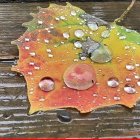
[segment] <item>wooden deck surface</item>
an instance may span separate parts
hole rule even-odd
[[[33,18],[28,14],[31,12],[37,12],[36,6],[47,7],[49,3],[39,3],[1,3],[0,6],[0,137],[140,137],[140,102],[137,103],[136,107],[129,109],[120,105],[117,105],[96,110],[90,113],[82,115],[76,110],[69,109],[65,110],[56,110],[45,112],[39,112],[35,114],[29,116],[28,113],[29,101],[28,103],[26,84],[24,78],[20,75],[10,70],[11,66],[16,63],[16,61],[18,58],[18,51],[16,46],[10,44],[11,41],[16,39],[25,32],[25,28],[21,26],[22,23],[30,20]],[[96,16],[110,22],[121,15],[121,14],[128,6],[129,2],[88,2],[75,2],[71,3],[78,6],[84,9],[88,13]],[[138,1],[131,12],[123,23],[127,27],[135,29],[140,32],[140,1]]]

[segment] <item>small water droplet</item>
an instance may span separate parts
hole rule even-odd
[[[83,56],[79,58],[82,60],[86,60],[88,58]]]
[[[125,46],[125,50],[126,50],[130,49],[130,46]]]
[[[39,100],[40,102],[44,102],[45,100],[45,98],[41,97]]]
[[[63,37],[67,39],[70,37],[68,33],[66,31],[64,34],[63,32]]]
[[[71,15],[74,16],[76,16],[76,12],[75,11],[71,11]]]
[[[35,52],[31,52],[30,54],[33,58],[36,54]]]
[[[62,20],[65,20],[65,17],[64,16],[60,16],[61,21]]]
[[[126,36],[120,36],[119,39],[122,40],[126,39]]]
[[[76,30],[74,34],[75,34],[76,37],[81,38],[85,35],[84,34],[83,30]]]
[[[94,31],[98,30],[98,25],[95,23],[89,23],[87,24],[90,29]]]
[[[53,52],[50,50],[52,49],[50,49],[45,50],[49,53]]]
[[[29,46],[25,46],[25,49],[28,50],[31,48]]]
[[[53,55],[52,54],[48,54],[49,59],[50,58],[53,58]]]
[[[45,43],[49,43],[49,40],[48,39],[44,39]]]
[[[74,59],[74,62],[78,62],[79,60],[78,59]]]
[[[127,77],[126,80],[128,82],[132,81],[130,80],[132,79]]]
[[[36,64],[33,62],[29,62],[30,67],[31,66],[34,66]]]
[[[128,84],[127,83],[124,87],[124,91],[130,94],[132,94],[136,92],[134,85]]]
[[[39,70],[41,68],[38,66],[34,66],[35,71],[36,70]]]
[[[81,48],[82,46],[81,42],[80,41],[76,41],[75,43],[74,41],[74,46],[77,48]]]
[[[119,82],[118,78],[114,77],[110,77],[112,78],[109,78],[107,82],[108,86],[114,88],[119,86]]]
[[[140,64],[135,64],[136,67],[140,67]]]
[[[45,77],[41,79],[39,83],[39,87],[41,90],[46,92],[51,91],[55,88],[55,84],[52,78],[48,77]]]
[[[130,71],[135,69],[135,66],[132,64],[126,64],[126,69]]]
[[[43,24],[43,21],[39,20],[38,19],[38,24],[41,25]]]
[[[59,110],[58,112],[57,110],[57,116],[60,122],[66,123],[71,122],[72,118],[71,119],[71,114],[67,111],[63,110]]]
[[[54,19],[58,21],[61,19],[57,17]]]
[[[111,35],[110,34],[109,30],[106,30],[102,32],[101,35],[103,38],[107,38]]]
[[[137,80],[137,85],[140,86],[140,79],[138,82]]]
[[[136,75],[134,76],[136,80],[137,78],[139,80],[140,79],[140,75]]]
[[[31,40],[29,38],[25,38],[25,41],[28,42]]]
[[[115,101],[119,101],[121,98],[119,96],[115,96],[114,99]]]
[[[32,72],[28,72],[28,75],[32,75]]]

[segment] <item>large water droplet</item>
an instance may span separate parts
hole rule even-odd
[[[119,82],[118,78],[114,77],[110,77],[112,78],[109,78],[107,82],[108,86],[114,88],[119,86]]]
[[[57,116],[60,121],[64,123],[67,123],[71,121],[71,115],[68,111],[64,110],[61,110],[57,111]]]
[[[134,85],[128,84],[127,83],[124,87],[124,91],[130,94],[132,94],[136,92]]]
[[[90,23],[90,22],[87,24],[90,29],[94,31],[98,30],[98,25],[95,23]]]
[[[75,34],[76,37],[81,38],[85,35],[84,34],[83,30],[76,30],[74,34]]]
[[[126,64],[126,69],[130,71],[135,69],[135,66],[132,64]]]
[[[104,46],[100,45],[99,49],[98,47],[93,53],[92,51],[91,58],[94,62],[101,63],[106,63],[112,60],[112,56],[111,53],[107,47],[108,46]]]
[[[80,41],[76,41],[75,43],[74,41],[74,46],[77,48],[81,48],[82,46],[81,42]]]
[[[45,92],[51,91],[55,88],[55,84],[52,78],[48,77],[45,77],[41,79],[39,83],[39,86],[42,91],[47,91]]]

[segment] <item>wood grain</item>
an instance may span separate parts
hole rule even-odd
[[[16,46],[10,44],[11,41],[16,39],[25,32],[25,28],[21,26],[22,23],[28,21],[32,19],[29,15],[30,12],[37,12],[36,6],[47,7],[49,3],[10,3],[4,4],[0,4],[0,137],[140,137],[140,101],[133,109],[129,109],[119,105],[103,108],[84,115],[80,114],[75,110],[71,109],[66,110],[71,113],[71,123],[66,123],[60,122],[57,116],[57,112],[60,110],[56,110],[45,112],[39,112],[32,115],[28,115],[29,101],[28,103],[26,84],[23,76],[10,70],[11,66],[15,64],[18,57],[18,51]],[[71,3],[80,7],[90,14],[91,14],[110,22],[119,16],[126,8],[129,3],[127,2],[103,2],[105,3],[97,2],[94,3],[90,2],[83,3],[81,2]],[[139,27],[140,19],[140,2],[137,3],[130,14],[129,14],[127,18],[122,24],[128,27],[140,31],[140,25]]]

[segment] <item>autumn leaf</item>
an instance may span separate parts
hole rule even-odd
[[[131,108],[135,105],[140,96],[140,42],[140,34],[137,32],[118,25],[114,23],[109,23],[98,18],[90,15],[81,9],[68,3],[66,6],[52,4],[47,8],[39,8],[39,12],[36,14],[30,14],[33,16],[33,20],[22,25],[27,27],[27,31],[18,40],[11,42],[17,45],[19,50],[19,57],[18,64],[12,67],[12,70],[23,74],[27,83],[28,95],[30,106],[30,114],[40,110],[45,111],[60,108],[65,108],[69,107],[78,109],[82,114],[102,107],[118,104],[124,105]]]

